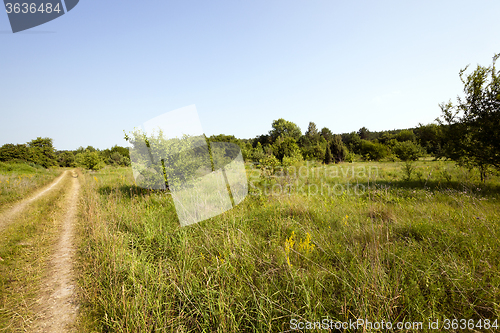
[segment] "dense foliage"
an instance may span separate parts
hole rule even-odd
[[[466,67],[460,71],[460,78],[464,86],[464,98],[458,97],[457,104],[453,106],[451,102],[441,104],[442,113],[441,122],[445,139],[443,155],[456,161],[461,165],[479,168],[483,182],[489,168],[500,169],[500,135],[499,131],[500,125],[500,76],[495,67],[495,63],[500,54],[494,56],[492,65],[488,67],[478,65],[472,73],[465,75]]]
[[[93,170],[98,170],[106,165],[121,166],[130,166],[130,160],[128,148],[120,147],[116,145],[110,149],[100,150],[90,146],[86,148],[81,147],[74,151],[56,151],[53,145],[53,139],[39,137],[25,144],[5,144],[0,147],[0,162],[23,162],[35,166],[39,166],[45,168],[60,166],[61,167],[75,167],[77,166]]]
[[[39,137],[25,144],[6,144],[0,147],[0,161],[6,162],[9,161],[24,161],[33,163],[47,168],[57,165],[55,150],[52,143],[52,139]]]

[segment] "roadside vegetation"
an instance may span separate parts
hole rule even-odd
[[[42,187],[54,180],[61,173],[61,169],[46,169],[36,164],[32,163],[28,164],[23,162],[14,162],[8,163],[0,162],[0,212],[4,205],[10,203],[17,201],[32,193],[37,189]]]
[[[54,189],[31,204],[21,213],[16,217],[15,221],[0,231],[0,331],[5,332],[29,332],[31,325],[37,317],[38,300],[46,290],[46,286],[41,283],[50,267],[47,265],[53,252],[55,241],[59,238],[61,219],[61,214],[64,210],[63,201],[65,190],[71,178],[66,176]]]
[[[166,192],[145,190],[135,186],[130,168],[105,169],[95,173],[87,173],[82,180],[83,198],[80,226],[83,242],[80,248],[80,277],[83,316],[80,323],[81,331],[118,332],[137,331],[172,332],[177,331],[274,332],[290,330],[290,320],[344,320],[364,318],[374,321],[427,321],[449,318],[495,319],[500,317],[500,254],[497,247],[500,234],[500,177],[496,174],[491,176],[487,184],[482,184],[478,173],[448,162],[424,161],[414,162],[415,176],[405,181],[404,162],[379,162],[343,163],[326,167],[319,163],[302,164],[301,177],[278,170],[272,175],[248,165],[251,192],[242,204],[222,215],[188,227],[179,227],[172,200]],[[346,191],[327,194],[328,183],[331,189],[338,183]],[[347,183],[359,185],[357,195],[353,188],[347,190]],[[303,185],[306,189],[286,188],[287,184]],[[322,195],[317,189],[326,188]]]

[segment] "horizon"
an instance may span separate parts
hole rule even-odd
[[[405,4],[394,1],[341,3],[326,1],[307,2],[303,1],[247,2],[213,1],[208,3],[194,0],[185,2],[173,2],[153,4],[115,2],[95,3],[83,1],[66,15],[30,30],[12,34],[6,13],[0,15],[0,37],[3,46],[0,97],[2,124],[0,145],[25,143],[37,137],[52,137],[56,150],[70,150],[90,146],[100,149],[127,145],[123,133],[159,115],[190,105],[196,105],[204,132],[207,136],[224,134],[248,140],[269,132],[273,120],[283,118],[296,124],[305,132],[310,121],[320,128],[327,127],[334,133],[349,133],[365,127],[374,132],[411,128],[431,123],[440,115],[439,103],[455,100],[463,91],[458,72],[470,63],[469,71],[477,65],[489,66],[494,54],[500,52],[500,21],[495,19],[500,9],[500,4],[483,0],[475,3],[445,1],[441,3],[427,2]]]
[[[95,149],[100,151],[113,148],[115,146],[117,146],[129,149],[130,148],[125,140],[125,144],[119,145],[121,144],[115,144],[111,146],[102,148],[101,147],[97,147],[90,145],[85,145],[72,149],[57,149],[56,145],[53,141],[53,145],[56,151],[75,151],[81,148],[86,149],[90,146]],[[253,140],[257,138],[261,135],[268,135],[270,131],[258,135],[252,138],[241,138],[231,134],[220,133],[218,134],[213,134],[207,137],[222,135],[229,136],[233,136],[239,140]],[[391,132],[396,131],[400,131],[414,129],[418,127],[418,124],[417,126],[405,128],[393,129],[389,130],[373,131],[367,128],[370,133]],[[14,143],[10,142],[4,144],[25,144],[32,140],[39,138],[35,137],[25,142]],[[339,135],[346,134],[354,132],[358,132],[356,129],[355,131],[338,133],[332,133],[335,135]],[[304,130],[301,128],[302,135],[305,135],[307,128]],[[324,126],[318,126],[318,130],[321,130]],[[53,139],[50,137],[41,137],[44,138],[48,138]],[[427,125],[426,123],[421,125]]]

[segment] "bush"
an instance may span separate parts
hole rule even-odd
[[[303,161],[303,159],[301,155],[299,154],[289,157],[287,156],[284,157],[282,162],[282,166],[286,168],[294,165],[298,164]]]
[[[261,144],[262,143],[258,142],[257,143],[256,147],[251,149],[251,152],[250,157],[253,161],[258,162],[262,159],[266,158],[265,157],[265,154]]]
[[[273,154],[265,156],[262,160],[261,158],[260,162],[262,165],[264,173],[271,175],[275,173],[277,167],[278,168],[280,164],[280,162]]]
[[[108,164],[110,164],[116,166],[130,166],[130,159],[124,156],[118,152],[112,152],[108,160]]]
[[[401,160],[406,161],[416,161],[419,157],[423,155],[423,148],[419,145],[413,142],[409,141],[402,142],[397,142],[393,147],[393,151],[396,156]]]
[[[87,169],[93,170],[95,171],[100,169],[104,167],[104,163],[101,158],[101,157],[97,151],[91,151],[86,149],[83,153],[79,153],[76,157],[76,162],[78,165]]]
[[[406,160],[402,168],[404,176],[403,175],[403,180],[406,181],[410,181],[411,179],[411,177],[415,170],[415,167],[413,161],[410,160]]]
[[[365,160],[371,160],[378,161],[388,156],[389,154],[389,149],[384,145],[379,143],[375,143],[370,141],[365,140],[361,140],[360,150]]]

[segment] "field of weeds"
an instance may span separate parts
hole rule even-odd
[[[430,331],[428,323],[438,321],[442,330],[447,320],[466,319],[479,331],[495,331],[495,323],[500,326],[500,177],[492,174],[483,185],[476,174],[444,161],[420,161],[413,164],[410,175],[404,163],[352,163],[324,167],[319,164],[307,164],[281,172],[266,172],[248,165],[249,194],[241,204],[224,214],[187,227],[180,228],[171,196],[167,193],[144,190],[135,186],[131,168],[111,168],[83,175],[80,223],[79,276],[82,315],[79,323],[81,331],[117,332],[279,332],[322,325],[332,331],[350,321],[365,320],[359,331],[375,331],[366,321],[391,323],[395,327],[401,323],[414,323],[405,331]],[[458,331],[460,326],[450,326],[448,331]],[[354,331],[351,326],[340,331]]]
[[[61,170],[55,169],[48,169],[35,165],[30,165],[23,163],[6,163],[0,162],[0,209],[4,205],[18,200],[33,192],[35,190],[53,181],[61,172]]]

